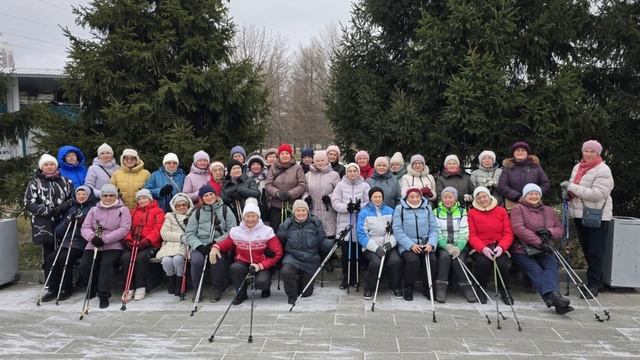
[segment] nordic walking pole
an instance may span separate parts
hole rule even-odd
[[[430,265],[430,253],[425,253],[425,263],[427,274],[429,290],[431,306],[432,308],[432,320],[435,324],[437,322],[436,317],[436,313],[435,308],[433,291],[432,276]]]
[[[507,295],[509,299],[513,299],[509,289],[507,289],[506,285],[503,279],[501,272],[497,266],[496,257],[493,258],[495,271],[496,272],[500,281],[502,287]],[[522,328],[517,317],[517,315],[513,306],[513,300],[511,300],[510,302],[509,300],[509,305],[513,314],[514,318],[514,320],[516,323],[518,327],[518,331],[522,331]]]
[[[251,276],[249,280],[251,284],[251,302],[250,321],[250,325],[248,339],[248,343],[252,343],[253,341],[252,333],[253,323],[254,308],[255,290],[255,273],[252,272],[250,268],[250,272]]]
[[[386,250],[385,253],[382,257],[380,263],[374,294],[371,310],[373,313],[375,310],[375,304],[377,299],[377,295],[383,267],[384,267],[384,263],[386,256]],[[383,246],[387,243],[390,235],[390,224],[391,223],[387,222],[386,232],[385,237],[383,241]]]
[[[209,254],[206,254],[204,259],[203,266],[196,293],[194,301],[194,305],[191,311],[190,316],[194,316],[194,314],[198,311],[198,307],[200,299],[201,291],[205,272],[209,256]],[[214,227],[214,218],[212,220],[209,237],[209,244],[213,244],[213,239],[215,230]]]
[[[462,269],[466,279],[473,292],[478,304],[480,304],[481,314],[485,316],[487,320],[487,325],[491,324],[491,321],[488,315],[484,309],[482,309],[480,300],[474,285],[471,281],[468,274],[467,273],[466,267],[463,267],[462,260],[458,257],[456,257],[456,259],[459,263]]]
[[[67,270],[70,255],[70,251],[71,251],[77,227],[77,221],[78,223],[77,217],[74,222],[73,230],[72,231],[68,249],[67,248],[67,252],[64,265],[62,274],[62,278],[60,280],[59,287],[56,298],[56,305],[59,305],[59,300],[63,286],[64,281]],[[64,238],[62,240],[64,243]],[[60,247],[62,248],[62,243]]]
[[[132,248],[131,252],[130,263],[128,269],[127,277],[122,297],[122,305],[120,309],[122,311],[126,311],[126,306],[129,300],[128,297],[128,293],[130,289],[133,278],[135,267],[135,263],[137,259],[138,249],[139,249],[138,244],[139,241],[135,241]]]
[[[497,265],[495,260],[495,256],[491,259],[493,259],[494,276],[495,290],[495,295],[494,295],[496,310],[496,315],[498,319],[497,324],[497,329],[501,329],[502,327],[501,326],[499,314],[500,314],[498,300],[498,288],[497,269]]]
[[[570,239],[570,226],[568,210],[568,194],[564,189],[562,193],[563,203],[563,223],[565,232],[563,237],[566,241],[565,242],[565,246],[569,247]],[[570,274],[566,273],[566,289],[565,296],[570,296],[570,282],[569,275]],[[562,249],[562,237],[560,243],[560,249]]]
[[[40,306],[41,301],[43,296],[44,296],[44,292],[48,285],[51,275],[51,271],[49,270],[42,289],[37,301],[36,306]],[[59,246],[58,248],[57,246],[57,251],[56,255],[52,264],[56,263],[61,251],[62,247],[63,246]],[[70,222],[67,227],[63,238],[63,242],[66,237],[70,229],[72,224]],[[54,237],[54,245],[56,241]]]
[[[82,320],[84,316],[89,313],[89,308],[90,296],[93,279],[94,270],[96,258],[97,258],[98,248],[94,246],[94,250],[93,255],[88,281],[86,294],[85,299],[83,303],[83,306],[79,320]],[[102,235],[103,229],[102,225],[98,222],[96,222],[97,226],[95,232],[95,237],[101,237]]]
[[[180,301],[184,301],[186,292],[187,269],[187,266],[189,254],[189,247],[187,244],[184,257],[183,274],[181,281],[180,300]]]
[[[485,296],[487,300],[492,304],[490,305],[494,305],[494,302],[483,287],[480,284],[471,271],[462,260],[460,260],[460,264],[464,270],[474,282],[482,292]],[[500,311],[499,314],[502,317],[503,321],[507,319]],[[480,302],[479,299],[478,297],[478,302]]]
[[[351,282],[351,276],[352,254],[352,234],[351,229],[348,244],[348,261],[347,270],[348,270],[347,277],[347,294],[351,293],[350,292]],[[349,229],[353,228],[352,221],[352,215],[353,214],[349,213]]]
[[[349,225],[342,231],[341,231],[335,243],[312,277],[310,279],[304,288],[298,296],[296,300],[289,310],[291,312],[298,302],[302,296],[313,282],[314,280],[324,267],[334,253],[340,245],[340,244],[344,242],[346,237],[351,230],[351,225]]]
[[[240,293],[248,279],[252,274],[248,273],[247,274],[240,285],[236,290],[235,294],[233,298],[230,302],[227,308],[223,314],[212,334],[209,338],[208,340],[210,343],[213,342],[214,338],[222,323],[226,317],[233,303],[237,297]]]

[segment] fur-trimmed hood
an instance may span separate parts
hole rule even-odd
[[[517,163],[513,157],[505,159],[504,159],[502,163],[503,167],[508,168],[513,168],[514,166],[523,165],[527,165],[540,166],[540,162],[539,158],[535,155],[528,155],[527,160],[521,163]]]

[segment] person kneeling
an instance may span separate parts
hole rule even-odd
[[[262,298],[270,297],[271,268],[283,257],[282,245],[270,227],[265,225],[260,218],[260,210],[255,203],[251,202],[246,204],[242,214],[243,218],[241,224],[230,229],[228,238],[212,246],[209,258],[213,265],[221,258],[221,252],[235,251],[235,261],[230,267],[231,280],[235,289],[239,292],[233,302],[234,305],[238,305],[248,298],[246,284],[241,288],[243,281],[249,272],[254,274],[254,286],[262,291]],[[269,250],[273,253],[274,257],[268,257],[264,254]]]
[[[280,225],[277,235],[284,247],[286,253],[283,259],[283,265],[281,271],[285,292],[288,297],[288,303],[293,304],[321,263],[320,252],[328,253],[335,242],[328,239],[321,221],[317,218],[309,215],[309,206],[304,200],[296,200],[293,205],[293,216]],[[308,297],[312,295],[314,287],[312,282],[301,297]]]

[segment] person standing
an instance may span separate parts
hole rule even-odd
[[[98,147],[97,153],[97,157],[93,159],[93,163],[88,169],[85,180],[85,184],[91,187],[95,196],[98,198],[100,197],[100,190],[103,185],[109,183],[112,176],[120,167],[115,161],[113,149],[108,144],[104,143]]]
[[[248,198],[253,198],[257,200],[260,196],[257,183],[251,179],[243,172],[243,168],[241,163],[235,160],[230,160],[227,167],[228,169],[228,173],[223,182],[221,196],[224,203],[231,209],[238,219]]]
[[[163,159],[163,164],[158,170],[154,171],[145,183],[145,188],[151,192],[153,199],[157,201],[159,208],[166,212],[171,212],[170,201],[174,195],[182,191],[185,180],[185,175],[183,171],[179,166],[179,160],[176,154],[172,153],[167,153]]]
[[[512,145],[511,150],[513,157],[503,160],[503,168],[499,179],[498,188],[499,193],[504,197],[505,205],[508,211],[515,206],[522,196],[521,192],[524,186],[529,183],[533,183],[541,187],[543,193],[548,193],[550,189],[550,182],[546,174],[541,166],[539,158],[531,153],[530,145],[523,141],[519,141]]]
[[[327,155],[325,151],[317,151],[314,155],[314,162],[310,167],[310,171],[305,175],[308,195],[311,199],[311,214],[322,223],[326,234],[330,238],[335,238],[336,234],[336,213],[331,205],[331,195],[340,180],[338,173],[332,169],[329,163]]]
[[[341,152],[338,146],[334,145],[329,145],[326,150],[327,156],[331,165],[332,169],[338,173],[340,179],[344,178],[345,172],[345,168],[340,162]]]
[[[373,176],[374,170],[370,164],[370,157],[367,151],[361,150],[356,153],[355,158],[355,162],[359,167],[360,171],[360,175],[362,176],[365,181]]]
[[[267,176],[265,188],[270,199],[269,203],[270,209],[269,223],[272,228],[277,229],[279,225],[285,218],[289,216],[290,208],[293,202],[302,197],[306,189],[306,183],[304,171],[301,166],[297,163],[293,157],[293,150],[290,144],[281,144],[278,149],[278,162],[271,167]]]
[[[447,187],[454,187],[458,192],[458,200],[461,204],[473,202],[473,197],[472,195],[474,188],[469,175],[462,168],[459,158],[455,154],[450,154],[445,158],[443,170],[437,179],[437,189],[443,189]]]
[[[433,202],[436,200],[436,182],[433,176],[429,173],[429,169],[426,165],[424,157],[419,154],[411,156],[410,166],[407,170],[407,174],[402,177],[399,182],[401,189],[401,195],[404,197],[409,188],[416,187],[421,190],[422,196]]]
[[[383,189],[385,196],[385,203],[392,208],[394,208],[400,203],[401,197],[401,189],[397,179],[390,171],[389,161],[387,157],[378,157],[374,163],[374,174],[368,179],[366,181],[372,189],[374,187],[379,187]]]
[[[502,172],[502,169],[498,167],[498,163],[496,161],[496,156],[494,152],[490,150],[486,150],[481,152],[478,157],[479,163],[478,169],[471,172],[471,181],[474,187],[481,186],[485,187],[490,190],[493,197],[497,200],[499,205],[502,205],[504,201],[498,190],[499,179]]]
[[[182,192],[187,194],[193,202],[198,202],[198,190],[209,181],[209,173],[210,157],[204,150],[200,150],[193,155],[193,162],[191,166],[189,174],[185,178]]]
[[[403,156],[401,152],[396,152],[390,159],[390,168],[391,172],[396,179],[400,181],[403,176],[407,173],[407,167],[404,160]]]
[[[85,156],[79,148],[71,145],[66,145],[59,148],[57,156],[60,174],[70,180],[75,188],[84,185],[87,172],[87,169],[85,165]]]
[[[314,150],[310,148],[306,148],[301,151],[301,159],[300,164],[302,167],[305,174],[308,173],[310,168],[311,164],[313,164]]]
[[[117,187],[119,196],[121,197],[125,205],[130,209],[134,209],[136,206],[136,195],[137,191],[143,188],[150,174],[144,167],[144,162],[140,159],[136,150],[132,149],[125,149],[120,157],[121,167],[114,172],[109,182]]]

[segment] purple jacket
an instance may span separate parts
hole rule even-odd
[[[336,220],[337,215],[331,204],[325,205],[322,200],[323,195],[331,196],[335,188],[340,181],[339,174],[329,165],[320,171],[312,164],[309,172],[305,175],[308,189],[307,193],[313,200],[311,213],[322,222],[326,235],[330,237],[336,235]]]
[[[353,230],[350,234],[350,236],[356,235],[356,224],[358,213],[349,214],[347,210],[347,206],[350,201],[356,202],[359,198],[361,202],[360,208],[364,209],[369,202],[368,193],[370,189],[370,185],[360,176],[354,181],[349,180],[346,174],[336,186],[331,196],[333,209],[337,212],[336,227],[336,235],[343,230],[350,224],[353,226]],[[357,241],[355,238],[347,237],[351,241]]]
[[[129,210],[119,198],[114,206],[107,208],[103,206],[100,202],[90,210],[86,217],[81,229],[81,233],[84,239],[88,242],[85,250],[93,250],[94,247],[91,241],[95,235],[95,231],[98,223],[103,227],[102,238],[105,244],[101,249],[104,250],[121,250],[124,248],[122,240],[127,234],[131,226],[131,216]]]
[[[541,205],[537,207],[532,206],[522,201],[512,208],[510,215],[511,226],[515,237],[518,238],[513,243],[510,249],[511,253],[526,253],[520,244],[520,241],[526,243],[535,247],[539,247],[542,243],[541,238],[536,233],[536,231],[545,228],[550,231],[552,239],[560,239],[563,234],[563,229],[561,224],[555,214],[553,208],[545,205]]]
[[[200,169],[195,166],[195,164],[192,164],[189,174],[186,176],[183,187],[182,192],[185,193],[195,202],[199,201],[198,193],[199,189],[204,185],[208,183],[210,175],[208,169]]]
[[[120,168],[116,163],[115,159],[107,163],[101,161],[97,156],[93,161],[92,165],[88,169],[87,174],[84,183],[92,188],[96,197],[99,198],[102,185],[109,183],[111,176],[114,172]]]
[[[508,158],[503,161],[503,169],[499,179],[498,190],[501,195],[505,198],[515,202],[519,201],[523,187],[529,183],[534,183],[541,187],[544,196],[550,191],[550,182],[546,174],[540,164],[539,158],[533,155],[529,155],[527,160],[520,162],[516,162],[514,158]]]

